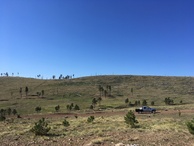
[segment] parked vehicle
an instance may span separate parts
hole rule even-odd
[[[138,109],[135,109],[136,112],[141,113],[149,112],[150,113],[155,113],[156,111],[156,109],[155,108],[151,108],[147,106],[143,106]]]

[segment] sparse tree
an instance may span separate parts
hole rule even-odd
[[[136,123],[138,123],[138,121],[137,121],[134,113],[130,110],[126,115],[124,118],[126,124],[130,125],[132,129],[133,128],[136,128]]]
[[[98,87],[100,93],[100,97],[102,97],[103,89],[103,88],[100,84]]]
[[[147,101],[145,99],[144,101],[143,99],[142,106],[146,106],[147,105]]]
[[[100,106],[102,99],[101,97],[100,97],[97,99]]]
[[[65,119],[62,124],[63,124],[64,127],[66,127],[70,126],[69,122]]]
[[[133,88],[131,88],[131,93],[133,97]]]
[[[111,92],[112,88],[109,84],[108,88],[109,90],[109,96],[111,96]]]
[[[74,108],[74,110],[80,110],[79,106],[76,104]]]
[[[107,92],[108,94],[107,90],[104,90],[104,96],[107,97]]]
[[[129,103],[129,99],[127,97],[125,100],[126,105],[127,104]]]
[[[56,76],[54,75],[52,76],[53,80],[54,80]]]
[[[97,102],[96,98],[93,98],[92,103],[92,104],[95,109],[95,105],[97,104]]]
[[[8,115],[11,115],[12,111],[11,108],[8,108],[7,111]]]
[[[90,109],[93,109],[94,108],[92,104],[90,107]]]
[[[27,86],[26,87],[25,89],[26,97],[28,96],[28,92],[29,90]]]
[[[171,99],[170,98],[169,96],[167,99],[166,97],[164,101],[166,105],[173,105],[174,103],[175,102]]]
[[[41,91],[42,97],[43,97],[45,92],[44,91],[44,90]]]
[[[94,121],[95,117],[94,116],[90,116],[89,118],[88,116],[87,122],[90,123]]]
[[[14,116],[15,115],[17,114],[17,110],[15,109],[14,108],[12,112]]]
[[[154,100],[153,102],[152,100],[151,105],[154,106],[155,104]]]
[[[35,110],[37,113],[41,111],[41,107],[37,106],[35,109]]]
[[[190,133],[194,135],[194,119],[192,119],[192,120],[186,123],[188,129]]]
[[[21,97],[22,99],[22,88],[21,86],[19,92]]]
[[[57,113],[60,109],[60,106],[58,104],[55,108],[55,110]]]
[[[50,130],[52,128],[48,127],[48,123],[46,122],[44,118],[40,119],[37,123],[36,121],[35,126],[30,130],[34,133],[36,134],[34,135],[47,135],[47,134]]]

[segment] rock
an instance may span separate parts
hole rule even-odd
[[[124,146],[126,145],[122,143],[119,143],[115,144],[115,146]]]

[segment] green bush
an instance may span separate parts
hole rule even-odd
[[[0,114],[0,121],[5,121],[6,117],[4,115]]]
[[[137,121],[134,113],[130,110],[126,115],[124,118],[126,124],[130,125],[132,129],[133,128],[136,128],[137,127],[136,124],[137,123],[139,122]]]
[[[94,116],[90,116],[89,118],[88,116],[87,122],[90,123],[94,121],[95,117]]]
[[[34,134],[35,132],[35,135],[47,135],[47,134],[51,128],[49,126],[48,128],[48,123],[46,122],[44,118],[41,119],[37,122],[36,122],[34,126],[31,130]]]
[[[35,108],[35,110],[37,113],[41,111],[41,106],[40,108],[39,106]]]
[[[67,127],[70,126],[69,122],[65,119],[63,122],[63,126]]]
[[[14,116],[15,115],[17,114],[17,110],[15,109],[14,108],[12,112]]]
[[[188,129],[190,133],[194,135],[194,119],[186,123]]]
[[[76,110],[80,110],[79,106],[76,104],[74,108]]]
[[[55,108],[55,110],[57,113],[60,109],[60,106],[58,104]]]

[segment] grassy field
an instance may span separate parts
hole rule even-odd
[[[164,100],[167,96],[174,100],[174,103],[179,104],[182,99],[183,104],[179,107],[190,108],[190,106],[184,106],[184,104],[194,104],[194,78],[190,77],[171,77],[149,76],[98,76],[94,77],[87,77],[79,78],[68,80],[44,80],[28,78],[10,77],[0,77],[0,108],[16,108],[20,114],[30,114],[35,112],[34,109],[37,106],[42,106],[42,113],[53,112],[56,105],[60,105],[61,111],[66,112],[66,105],[71,103],[78,104],[82,110],[88,109],[91,104],[94,97],[97,98],[101,95],[98,89],[99,85],[103,86],[105,90],[107,85],[111,85],[111,95],[114,97],[108,98],[102,97],[101,105],[105,107],[112,107],[114,108],[125,105],[124,101],[127,97],[133,103],[137,100],[143,101],[142,100],[146,99],[149,106],[153,100],[156,106],[165,106]],[[45,93],[43,97],[39,97],[35,96],[37,92],[41,92],[43,89]],[[27,97],[25,95],[25,89],[26,85],[30,89]],[[21,98],[19,91],[21,86],[23,90],[23,95]],[[133,93],[131,92],[131,88],[133,88]]]
[[[78,145],[115,145],[121,142],[125,144],[152,145],[186,145],[191,146],[194,142],[194,138],[188,131],[185,123],[193,118],[194,110],[194,78],[190,77],[171,77],[149,76],[95,76],[89,77],[77,78],[69,80],[45,80],[28,78],[12,77],[0,77],[0,109],[16,109],[22,118],[19,119],[14,116],[8,116],[5,122],[0,122],[1,136],[0,140],[4,145],[8,144],[15,145]],[[126,97],[132,104],[137,100],[141,101],[146,99],[149,106],[153,100],[158,113],[154,114],[144,114],[136,115],[140,127],[136,129],[132,129],[125,124],[124,117],[129,110],[133,110],[138,107],[130,107],[125,104]],[[36,136],[29,130],[35,125],[33,124],[42,117],[45,117],[48,122],[51,129],[48,136]],[[100,84],[105,90],[107,85],[111,86],[111,97],[102,97],[101,104],[96,106],[95,110],[88,109],[92,103],[92,99],[100,97],[99,86]],[[81,111],[68,111],[66,106],[72,103],[79,105]],[[174,105],[165,105],[164,100],[167,96],[174,100]],[[87,117],[94,114],[95,118],[94,123],[87,123]],[[70,123],[69,127],[65,128],[61,122],[66,118]],[[36,113],[35,108],[38,106],[42,107],[41,113]],[[35,95],[43,90],[45,92],[44,97]],[[28,96],[24,93],[26,85],[29,89]],[[55,107],[60,104],[60,111],[56,113]],[[18,93],[21,86],[23,90],[23,94]],[[178,115],[178,110],[181,110],[181,116]],[[77,119],[73,116],[78,115]],[[130,91],[133,87],[133,92]]]

